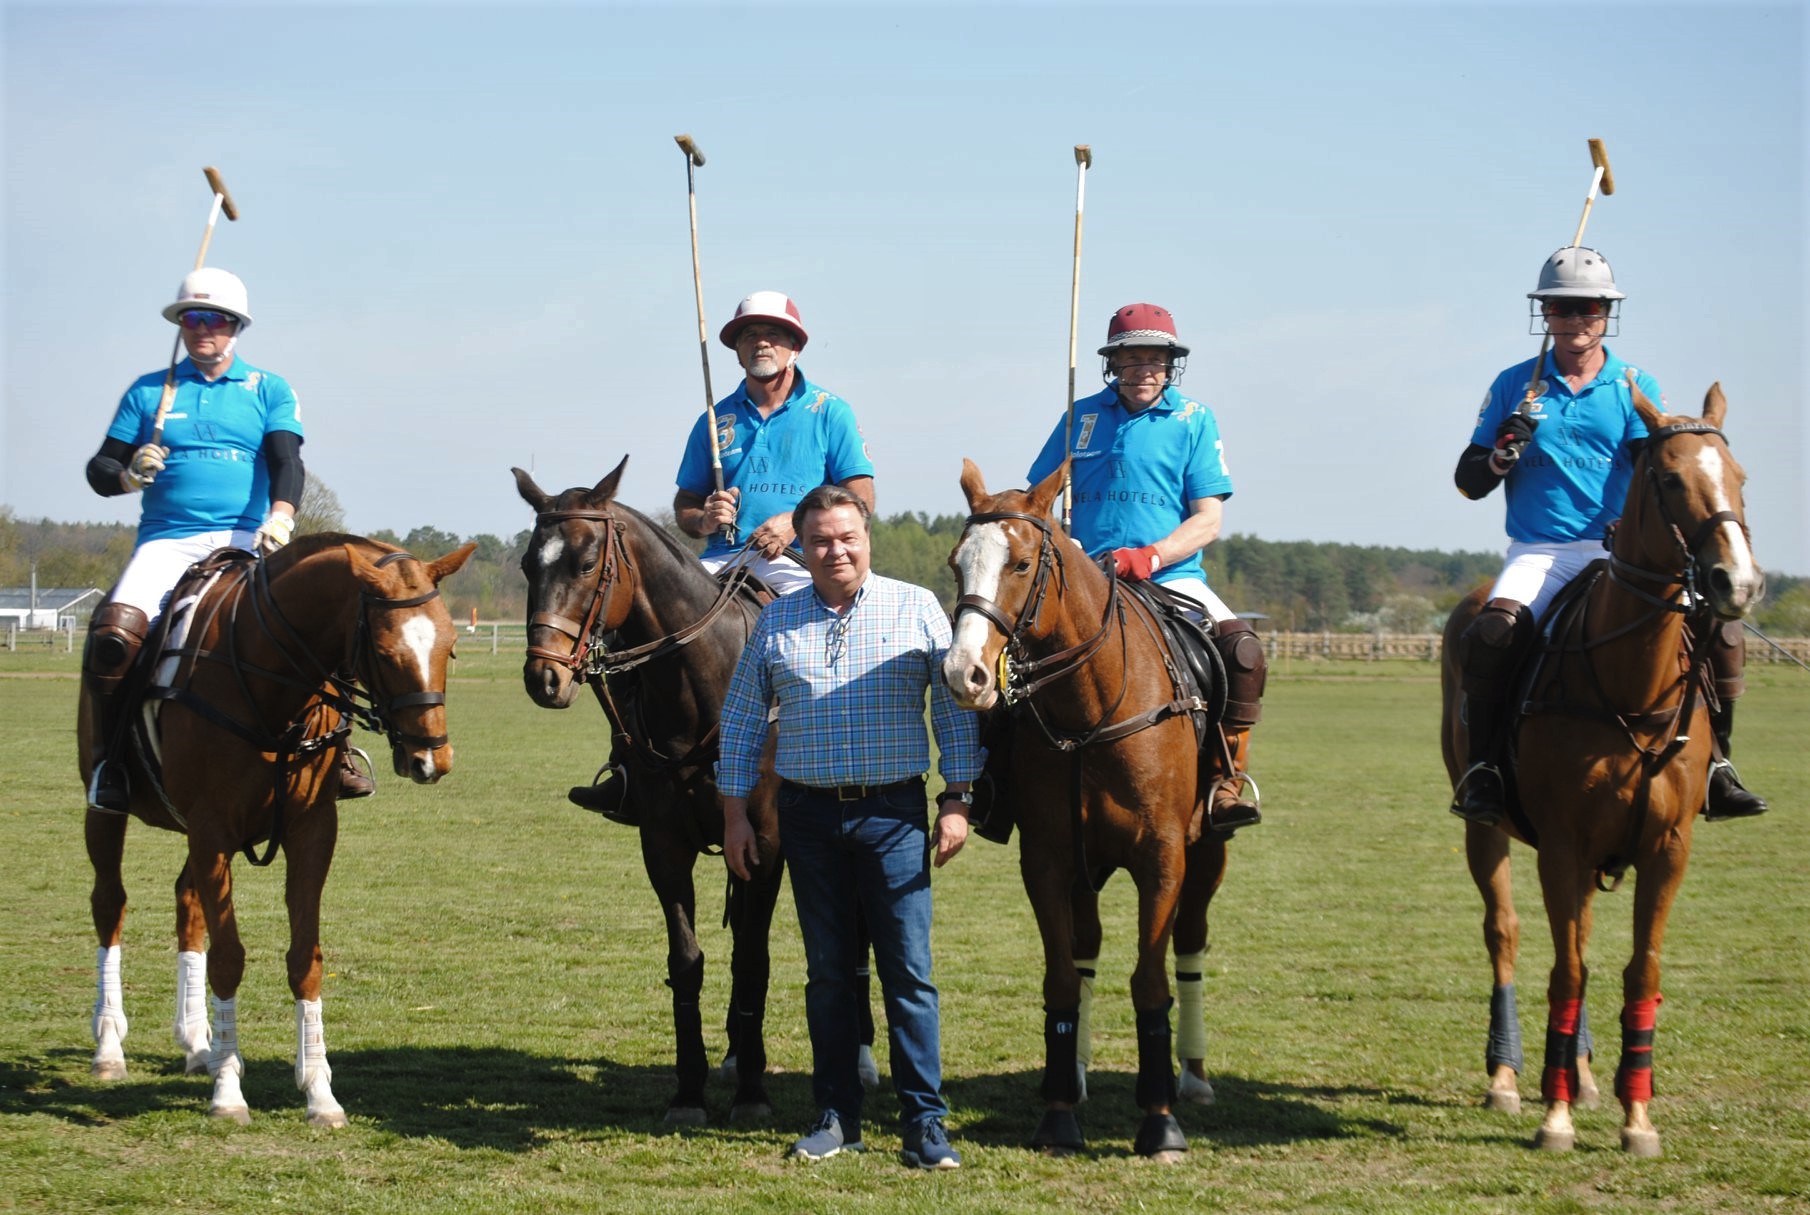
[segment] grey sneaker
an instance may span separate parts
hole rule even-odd
[[[864,1152],[866,1146],[861,1142],[859,1125],[855,1123],[847,1133],[836,1112],[825,1110],[805,1136],[794,1143],[788,1154],[791,1158],[814,1162],[830,1158],[841,1152]]]
[[[955,1169],[961,1166],[961,1157],[950,1145],[942,1119],[933,1117],[921,1120],[905,1132],[901,1154],[905,1164],[924,1169]]]

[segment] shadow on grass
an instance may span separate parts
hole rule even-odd
[[[333,1051],[335,1092],[355,1121],[402,1137],[439,1139],[457,1147],[525,1152],[552,1140],[595,1134],[785,1137],[803,1131],[815,1113],[808,1074],[775,1072],[766,1078],[775,1117],[763,1122],[729,1124],[730,1087],[713,1077],[707,1093],[708,1127],[669,1127],[662,1116],[675,1085],[669,1067],[629,1066],[606,1059],[559,1058],[499,1048],[403,1048]],[[1430,1104],[1424,1099],[1382,1089],[1278,1084],[1216,1073],[1216,1105],[1178,1105],[1176,1114],[1190,1139],[1233,1146],[1405,1135],[1404,1127],[1374,1113],[1391,1104]],[[127,1080],[105,1084],[86,1077],[87,1053],[70,1050],[0,1062],[0,1115],[37,1115],[90,1127],[164,1112],[205,1114],[210,1088],[207,1076],[184,1077],[175,1057],[133,1063]],[[947,1097],[957,1113],[957,1138],[999,1147],[1026,1146],[1042,1114],[1038,1070],[946,1077]],[[1083,1127],[1095,1154],[1128,1154],[1143,1113],[1134,1103],[1135,1075],[1097,1071],[1089,1076],[1090,1099],[1080,1110]],[[255,1119],[300,1120],[304,1106],[287,1060],[247,1059],[243,1087]],[[880,1091],[867,1097],[864,1120],[878,1131],[893,1131],[898,1108],[885,1077]],[[1339,1108],[1346,1102],[1361,1103],[1362,1111]]]

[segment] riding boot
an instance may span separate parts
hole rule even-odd
[[[359,770],[352,758],[353,748],[348,744],[340,749],[336,767],[338,786],[337,801],[353,800],[369,796],[375,792],[375,784],[372,778]]]
[[[1500,753],[1511,685],[1524,648],[1537,636],[1537,623],[1528,606],[1510,598],[1492,598],[1459,638],[1459,661],[1463,673],[1464,717],[1467,727],[1467,767],[1456,785],[1450,809],[1453,814],[1480,825],[1494,826],[1506,813],[1506,793],[1503,776],[1496,763]]]
[[[112,813],[126,813],[129,808],[129,784],[123,754],[125,737],[122,686],[145,640],[150,625],[144,611],[128,604],[107,602],[93,614],[84,653],[83,672],[91,698],[92,716],[89,755],[91,770],[88,798],[91,808]]]
[[[989,841],[1003,845],[1009,842],[1015,823],[1015,818],[1009,795],[1009,779],[1014,723],[1010,713],[1002,708],[980,714],[980,744],[986,756],[982,772],[973,784],[973,803],[970,809],[971,833]]]
[[[1267,666],[1263,646],[1247,620],[1235,619],[1215,622],[1212,627],[1212,640],[1226,671],[1226,699],[1220,726],[1230,763],[1211,793],[1206,825],[1214,832],[1228,836],[1240,828],[1261,823],[1257,783],[1248,775],[1249,731],[1261,718],[1261,700],[1267,679]]]
[[[611,822],[638,828],[641,824],[640,817],[627,801],[628,773],[626,768],[618,759],[618,736],[612,735],[611,752],[590,785],[570,787],[567,798],[572,804],[599,814]]]
[[[1716,746],[1716,754],[1712,761],[1703,816],[1708,821],[1754,816],[1765,812],[1769,806],[1764,799],[1745,788],[1730,760],[1730,751],[1734,702],[1744,691],[1745,632],[1741,621],[1716,621],[1708,628],[1707,655],[1719,707],[1711,714],[1711,727]]]
[[[1208,825],[1214,832],[1229,836],[1239,829],[1261,823],[1257,784],[1248,776],[1249,729],[1222,725],[1227,751],[1231,757],[1230,769],[1214,787],[1208,815]]]

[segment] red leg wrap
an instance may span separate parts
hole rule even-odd
[[[1622,1054],[1616,1075],[1615,1090],[1617,1097],[1625,1101],[1650,1102],[1653,1096],[1652,1075],[1652,1055],[1658,1006],[1663,998],[1657,995],[1652,998],[1625,1002],[1622,1014]]]
[[[1577,1063],[1577,1030],[1582,1000],[1554,1001],[1550,1011],[1542,1085],[1542,1098],[1548,1101],[1575,1102],[1580,1085]]]

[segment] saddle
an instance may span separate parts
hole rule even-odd
[[[1153,581],[1121,582],[1121,591],[1130,593],[1150,609],[1159,626],[1166,649],[1165,660],[1176,688],[1178,702],[1190,700],[1201,706],[1188,712],[1195,729],[1197,748],[1205,749],[1224,712],[1227,684],[1223,660],[1213,642],[1210,627],[1186,614],[1200,609],[1197,603]]]

